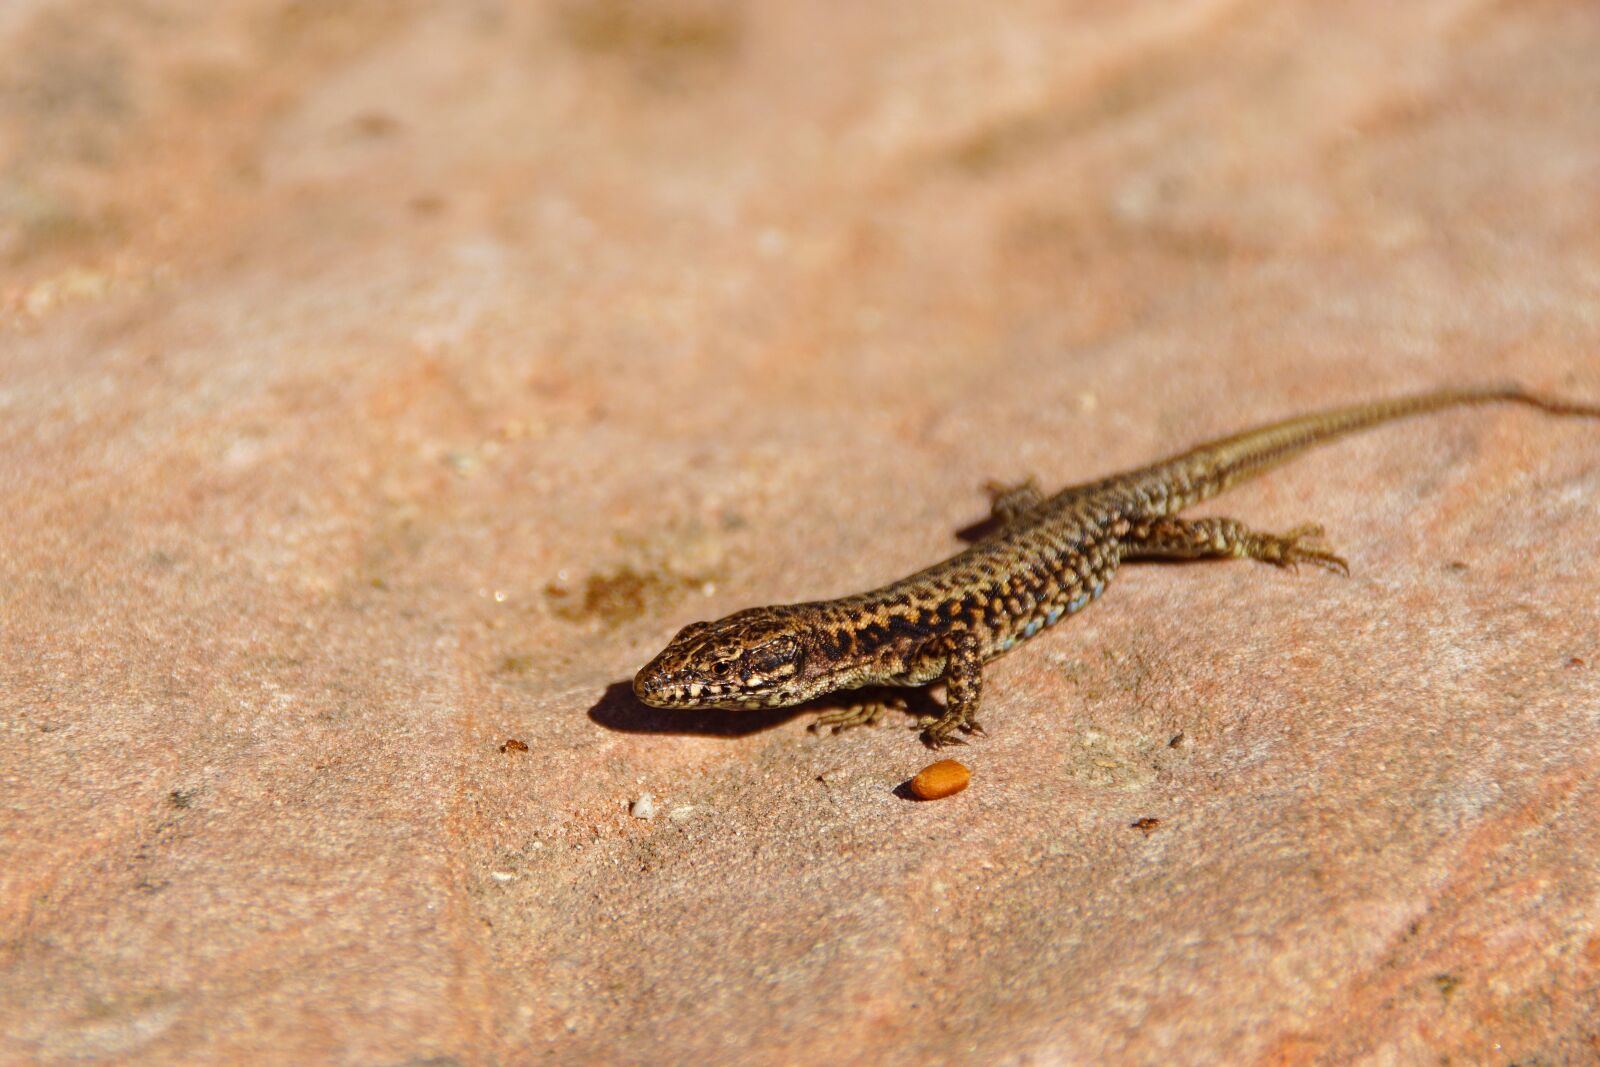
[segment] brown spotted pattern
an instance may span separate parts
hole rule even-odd
[[[1505,387],[1430,393],[1305,415],[1220,439],[1144,468],[1068,489],[1046,500],[1030,482],[1010,487],[992,486],[996,532],[941,563],[874,591],[833,600],[756,608],[686,627],[635,676],[634,691],[643,702],[659,707],[746,708],[790,706],[830,692],[872,685],[919,686],[943,680],[947,685],[946,714],[923,722],[924,740],[934,747],[961,741],[957,734],[980,732],[975,716],[981,699],[982,665],[1097,599],[1124,559],[1225,557],[1250,558],[1289,568],[1303,562],[1343,573],[1344,561],[1320,544],[1320,528],[1306,526],[1284,535],[1260,534],[1234,519],[1181,520],[1174,514],[1321,442],[1387,421],[1451,406],[1506,401],[1527,404],[1552,414],[1600,417],[1600,406],[1568,403]]]

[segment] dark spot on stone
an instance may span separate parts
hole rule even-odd
[[[422,194],[412,198],[408,203],[409,209],[418,216],[433,217],[443,214],[448,206],[448,201],[443,197],[437,194]]]
[[[659,0],[569,0],[557,8],[558,25],[569,42],[582,53],[623,63],[635,78],[656,88],[679,88],[729,68],[738,53],[744,30],[740,8],[729,0],[693,0],[668,4]]]
[[[597,621],[608,627],[615,627],[636,618],[652,605],[671,602],[688,590],[714,579],[710,576],[678,576],[659,569],[641,570],[625,565],[612,571],[590,575],[578,589],[572,589],[552,582],[545,587],[545,596],[557,616],[568,621]]]
[[[404,124],[397,118],[387,113],[379,111],[368,111],[357,116],[351,123],[352,129],[362,136],[374,139],[383,139],[396,135],[404,128]]]

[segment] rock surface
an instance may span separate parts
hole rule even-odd
[[[1590,3],[1097,2],[816,5],[720,0],[398,2],[10,0],[0,21],[0,1062],[558,1063],[1575,1064],[1600,1062],[1600,427],[1501,409],[1442,415],[1337,444],[1211,506],[1271,529],[1320,520],[1354,567],[1349,580],[1237,564],[1128,568],[1093,610],[992,666],[972,789],[934,805],[895,792],[930,757],[902,726],[817,738],[791,713],[668,716],[635,705],[623,683],[682,624],[752,604],[853,592],[940,558],[982,510],[985,478],[1081,481],[1277,415],[1436,384],[1510,379],[1593,399],[1600,384],[1600,8]]]

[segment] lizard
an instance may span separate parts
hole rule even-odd
[[[964,743],[963,735],[979,735],[984,665],[1097,601],[1123,562],[1132,560],[1226,558],[1250,559],[1292,570],[1303,564],[1346,575],[1349,566],[1324,540],[1322,526],[1302,525],[1281,534],[1264,533],[1228,517],[1182,518],[1177,513],[1325,442],[1390,421],[1451,407],[1503,402],[1527,405],[1554,415],[1600,418],[1600,406],[1547,397],[1508,385],[1429,392],[1314,412],[1223,437],[1143,467],[1072,487],[1045,498],[1032,478],[1012,485],[990,484],[992,531],[945,561],[870,592],[828,600],[757,607],[685,626],[634,678],[633,691],[641,702],[659,708],[757,709],[793,706],[832,692],[869,686],[914,687],[944,682],[944,714],[917,719],[924,743],[934,748]],[[820,716],[812,728],[865,726],[904,701],[871,700]]]

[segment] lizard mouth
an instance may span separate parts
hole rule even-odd
[[[662,669],[652,662],[637,673],[632,684],[634,694],[643,703],[652,707],[667,709],[704,709],[749,710],[788,706],[807,698],[807,693],[795,691],[775,680],[765,679],[761,683],[707,680],[690,672]]]
[[[686,672],[666,670],[652,662],[639,671],[633,681],[633,692],[638,699],[647,705],[660,708],[738,708],[762,705],[766,694],[735,683],[708,681]]]

